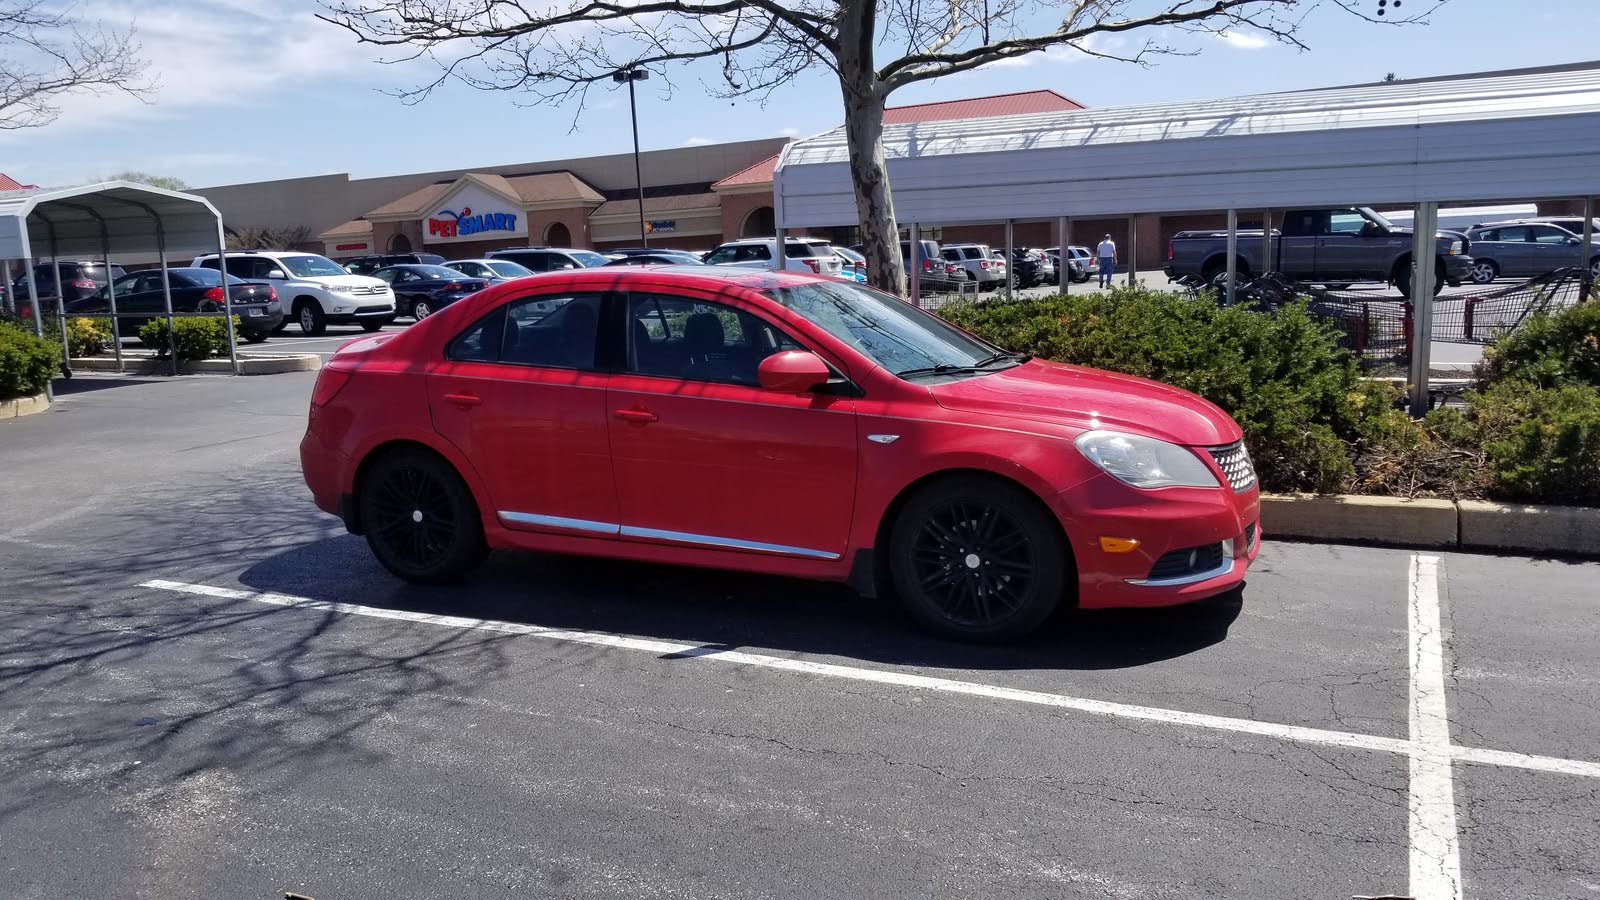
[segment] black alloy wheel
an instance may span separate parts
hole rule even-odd
[[[951,637],[973,641],[1001,641],[1019,638],[1038,627],[1060,603],[1067,573],[1067,555],[1055,523],[1035,498],[1008,482],[972,475],[941,481],[907,501],[891,533],[890,563],[895,589],[911,614],[927,627]]]
[[[387,455],[375,462],[362,481],[358,499],[362,525],[372,552],[385,567],[404,580],[433,585],[458,580],[481,561],[487,552],[478,511],[469,489],[450,465],[440,457],[423,450],[401,450]]]

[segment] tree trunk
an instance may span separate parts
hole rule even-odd
[[[901,296],[908,290],[904,265],[900,251],[897,226],[881,137],[884,103],[882,95],[871,86],[861,91],[844,84],[845,120],[852,180],[858,211],[859,224],[870,283],[881,290]]]
[[[898,245],[898,234],[881,137],[886,94],[874,68],[874,47],[876,40],[877,3],[872,0],[840,0],[836,59],[843,99],[850,169],[858,212],[859,224],[870,284],[882,290],[902,297],[907,290],[904,266]]]

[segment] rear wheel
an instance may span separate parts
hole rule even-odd
[[[242,333],[244,338],[248,343],[255,344],[264,342],[268,340],[269,334],[263,331],[247,331]]]
[[[391,320],[384,319],[366,319],[361,321],[360,325],[364,331],[370,333],[378,331]]]
[[[1477,259],[1470,270],[1469,277],[1474,284],[1485,285],[1492,283],[1499,275],[1498,268],[1494,262],[1484,259]]]
[[[431,301],[425,298],[419,298],[412,303],[412,316],[416,321],[420,321],[428,316],[432,314]]]
[[[1058,607],[1069,573],[1068,555],[1055,522],[1037,500],[1013,484],[985,476],[958,476],[932,483],[908,500],[896,518],[889,537],[889,567],[896,593],[910,614],[922,625],[945,636],[967,641],[994,642],[1016,639],[1036,629]]]
[[[362,481],[357,501],[362,525],[373,554],[384,567],[404,580],[427,585],[457,581],[480,563],[487,553],[479,513],[470,491],[453,466],[435,454],[418,448],[392,452],[374,462]]]

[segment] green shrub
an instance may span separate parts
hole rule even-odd
[[[70,355],[75,358],[100,355],[110,348],[112,341],[112,327],[110,317],[74,317],[67,320],[67,336]]]
[[[1176,294],[1124,288],[1110,292],[1011,302],[996,300],[945,307],[943,316],[1005,348],[1051,359],[1148,377],[1195,392],[1229,412],[1241,425],[1265,489],[1329,491],[1344,489],[1354,479],[1351,444],[1416,427],[1393,412],[1394,390],[1362,381],[1355,357],[1337,346],[1337,332],[1297,305],[1270,315],[1242,307],[1222,308]]]
[[[1600,387],[1577,383],[1544,388],[1528,382],[1512,381],[1497,384],[1482,392],[1469,395],[1467,421],[1473,426],[1469,438],[1482,449],[1490,494],[1506,499],[1561,504],[1600,506]]]
[[[1480,387],[1511,380],[1525,381],[1545,387],[1566,383],[1583,383],[1600,387],[1600,300],[1592,300],[1556,312],[1534,314],[1487,349],[1477,371]]]
[[[228,350],[228,334],[222,319],[214,317],[183,317],[174,319],[172,330],[172,344],[179,360],[203,360],[226,355]],[[139,329],[139,338],[143,344],[154,349],[163,357],[169,354],[168,332],[166,319],[158,319],[147,323]],[[234,317],[233,324],[236,332],[239,322],[238,317]]]
[[[56,344],[34,336],[30,327],[25,328],[8,323],[0,327],[0,400],[32,395],[42,392],[59,370],[61,352]]]

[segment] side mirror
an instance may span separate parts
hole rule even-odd
[[[1576,237],[1570,237],[1566,239],[1565,243],[1570,246],[1576,246],[1581,244],[1581,239]]]
[[[1363,224],[1360,232],[1362,237],[1373,237],[1377,236],[1383,232],[1379,225],[1374,222],[1368,221]]]
[[[766,390],[788,393],[802,393],[827,382],[831,373],[826,363],[817,355],[808,351],[795,350],[776,353],[763,359],[758,368],[758,380],[761,387]]]
[[[286,277],[284,272],[280,269],[274,268],[267,271],[266,278],[271,279],[283,279]]]

